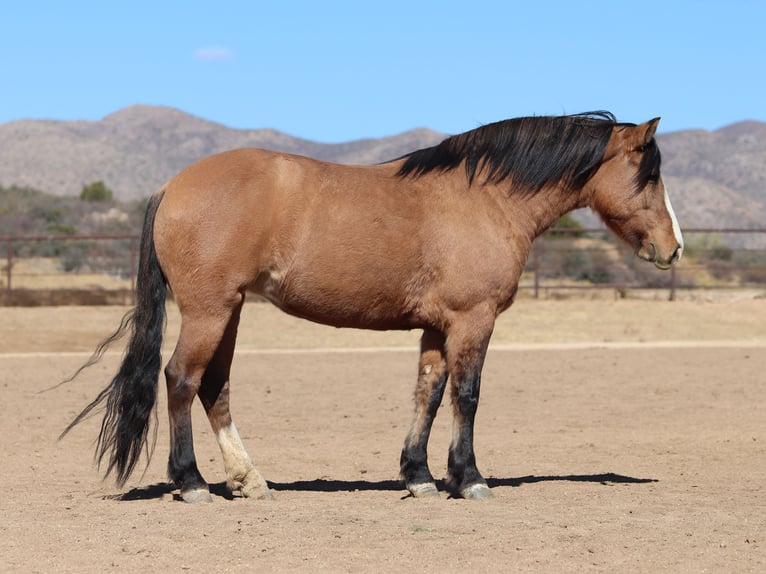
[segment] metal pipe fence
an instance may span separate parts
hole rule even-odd
[[[6,246],[3,267],[4,281],[0,279],[0,286],[4,294],[3,301],[6,306],[13,305],[31,306],[73,304],[115,304],[124,305],[133,303],[137,270],[139,236],[131,234],[102,234],[98,235],[70,235],[4,236],[0,239]]]
[[[534,242],[520,285],[521,293],[537,298],[565,297],[580,294],[592,295],[596,291],[611,293],[615,298],[648,296],[672,300],[702,291],[748,291],[766,296],[766,229],[692,228],[683,230],[686,244],[684,259],[669,271],[661,271],[635,257],[631,250],[602,228],[566,228],[549,230]],[[139,235],[118,235],[71,235],[0,237],[5,246],[5,258],[0,279],[4,305],[133,304],[137,268]]]
[[[574,291],[610,290],[615,298],[649,296],[674,300],[681,294],[689,295],[701,292],[726,291],[754,292],[766,295],[766,228],[754,229],[722,228],[688,228],[683,230],[685,249],[683,260],[668,271],[662,271],[636,257],[631,250],[603,228],[550,229],[535,242],[519,289],[531,291],[535,298],[558,296]]]

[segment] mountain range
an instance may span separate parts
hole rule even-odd
[[[424,128],[380,139],[366,139],[337,144],[325,144],[293,137],[272,129],[241,130],[214,123],[168,107],[138,105],[123,109],[96,121],[21,120],[0,124],[0,185],[7,187],[14,185],[32,187],[58,195],[78,195],[85,184],[103,180],[120,200],[145,198],[170,177],[195,160],[224,150],[242,147],[258,147],[284,151],[340,163],[371,164],[393,159],[413,150],[434,145],[446,135]],[[657,137],[663,156],[662,174],[683,227],[715,227],[766,228],[766,122],[744,121],[714,131],[694,130],[660,133]],[[591,223],[590,217],[581,213],[580,218]]]

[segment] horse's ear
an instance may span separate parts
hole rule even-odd
[[[634,126],[626,127],[625,136],[625,141],[629,149],[642,150],[651,142],[656,132],[660,119],[661,118],[657,117],[644,123]]]
[[[655,118],[652,120],[650,120],[644,124],[646,126],[646,130],[644,133],[644,146],[653,140],[652,139],[657,131],[657,127],[660,122],[660,118]]]
[[[642,146],[648,145],[652,140],[657,130],[657,128],[661,118],[657,117],[639,126],[639,133],[643,132],[643,136],[641,142]]]

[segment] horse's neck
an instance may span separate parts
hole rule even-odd
[[[581,193],[562,191],[557,188],[545,188],[531,195],[518,194],[512,193],[509,197],[506,186],[501,185],[493,192],[500,197],[509,221],[516,227],[522,225],[529,237],[530,242],[548,229],[564,215],[575,209],[587,206],[583,201]]]

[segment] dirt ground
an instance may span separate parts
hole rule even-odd
[[[499,321],[485,369],[476,433],[477,460],[497,498],[480,503],[448,498],[417,500],[407,496],[397,479],[399,451],[411,416],[418,333],[371,333],[330,329],[291,319],[262,304],[246,305],[233,372],[233,415],[249,451],[276,494],[275,501],[250,501],[226,491],[221,457],[200,406],[195,407],[195,447],[202,472],[211,483],[214,504],[186,505],[164,480],[168,448],[164,385],[160,385],[157,443],[152,463],[121,489],[102,479],[91,458],[100,420],[90,419],[59,443],[57,436],[69,421],[104,386],[118,365],[120,347],[71,383],[41,393],[74,371],[118,322],[125,308],[0,308],[1,468],[0,572],[247,572],[390,572],[395,571],[490,572],[765,572],[766,556],[766,299],[722,302],[564,301],[521,301]],[[445,475],[451,413],[446,399],[434,428],[429,453],[434,475]],[[170,351],[179,323],[172,302],[166,339]]]

